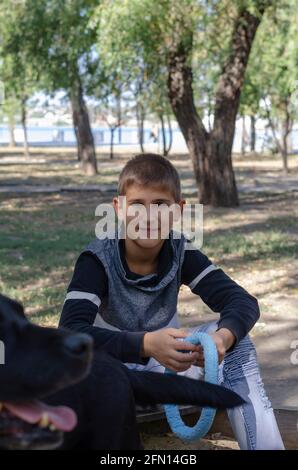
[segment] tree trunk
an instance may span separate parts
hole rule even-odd
[[[207,104],[208,108],[207,110],[208,122],[208,131],[209,133],[212,129],[212,122],[211,118],[212,114],[211,101],[210,96],[208,91],[208,106]]]
[[[141,153],[144,153],[145,152],[144,145],[144,126],[145,112],[142,106],[143,105],[141,105],[137,103],[136,108],[136,114],[138,129],[138,138],[141,151]]]
[[[283,170],[285,174],[288,174],[288,137],[291,131],[293,123],[292,123],[288,107],[289,105],[289,101],[285,99],[284,107],[285,117],[282,123],[281,128],[281,138],[280,140],[277,134],[276,127],[271,116],[270,110],[265,100],[264,100],[267,117],[270,129],[271,129],[274,141],[280,154],[282,158]]]
[[[207,132],[195,108],[192,84],[192,70],[186,63],[187,57],[182,46],[180,50],[170,58],[168,83],[169,91],[169,98],[175,115],[188,147],[193,166],[194,174],[198,189],[199,201],[203,204],[210,204],[214,206],[234,206],[238,205],[238,199],[231,159],[232,136],[230,136],[231,142],[229,148],[225,141],[220,141],[221,133]],[[228,109],[225,114],[229,114]]]
[[[292,132],[292,127],[291,130],[288,135],[287,142],[288,154],[292,154],[293,153],[293,149]]]
[[[168,55],[168,93],[171,105],[189,150],[193,165],[195,178],[198,186],[200,203],[216,206],[237,206],[239,202],[232,163],[232,148],[235,129],[235,125],[245,73],[249,55],[255,34],[260,23],[260,19],[265,9],[264,2],[262,2],[263,7],[259,9],[259,17],[254,16],[244,9],[240,10],[239,14],[235,22],[231,45],[231,52],[225,65],[216,90],[213,128],[208,134],[203,123],[195,108],[192,84],[192,71],[188,63],[192,48],[192,38],[190,37],[188,42],[180,42]]]
[[[163,146],[163,156],[168,156],[169,153],[171,149],[173,141],[173,134],[170,119],[168,113],[167,116],[167,120],[169,135],[169,141],[167,145],[166,131],[166,127],[164,117],[165,116],[161,113],[159,116],[160,121],[161,125],[161,129]]]
[[[217,169],[217,174],[213,181],[217,194],[214,198],[217,205],[219,204],[222,198],[226,205],[239,205],[238,198],[232,163],[232,148],[234,136],[236,119],[239,107],[241,93],[243,86],[247,64],[255,35],[266,7],[271,1],[261,1],[255,2],[259,7],[258,15],[254,16],[244,7],[240,10],[234,25],[231,42],[231,51],[217,86],[215,97],[214,126],[211,133],[212,151],[212,156],[214,153],[215,166]],[[219,180],[223,178],[224,184]]]
[[[277,135],[275,126],[272,120],[270,119],[269,123],[273,136],[276,146],[282,158],[283,170],[286,175],[288,172],[288,158],[287,141],[287,137],[284,130],[284,125],[282,125],[282,134],[281,143]]]
[[[254,115],[251,115],[250,118],[250,150],[251,152],[255,152],[256,140],[256,130],[255,123],[256,125],[256,120]]]
[[[27,108],[26,110],[27,97],[24,97],[21,101],[21,122],[23,130],[24,141],[23,145],[24,147],[24,154],[27,159],[30,155],[28,142],[27,125]]]
[[[97,174],[97,164],[95,151],[94,140],[90,124],[88,112],[84,99],[81,84],[79,78],[74,81],[70,93],[72,109],[72,113],[74,129],[77,141],[78,158],[82,165],[84,173],[91,176]]]
[[[289,100],[285,100],[285,118],[282,124],[282,142],[283,140],[282,150],[283,170],[285,174],[288,174],[288,141],[292,126],[291,118],[289,110]]]
[[[16,145],[15,137],[14,132],[15,123],[14,118],[12,115],[9,115],[8,118],[9,137],[9,146],[11,147],[15,147]]]
[[[114,148],[114,136],[115,128],[111,127],[110,130],[110,159],[113,159],[114,157],[114,152],[113,154]]]
[[[281,149],[281,153],[283,165],[283,170],[284,174],[288,175],[288,154],[287,143],[285,139],[283,142],[283,145]]]
[[[242,116],[242,128],[241,145],[241,152],[242,156],[244,156],[246,152],[247,135],[245,119],[245,116]]]
[[[167,154],[166,138],[164,118],[162,113],[158,115],[160,116],[159,117],[161,125],[162,140],[163,146],[163,156],[166,156]]]
[[[169,142],[168,146],[166,150],[166,155],[168,155],[169,154],[172,147],[173,141],[173,132],[171,124],[170,116],[168,115],[167,114],[167,118],[169,133]]]

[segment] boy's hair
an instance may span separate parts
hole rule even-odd
[[[131,184],[148,185],[158,185],[163,187],[171,192],[176,202],[181,201],[181,190],[180,179],[177,170],[168,159],[160,155],[151,153],[145,153],[136,155],[127,162],[120,173],[118,184],[118,195],[125,195],[128,188]]]

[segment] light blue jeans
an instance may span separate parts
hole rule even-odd
[[[219,383],[224,386],[236,392],[246,400],[246,404],[227,410],[229,419],[240,449],[245,450],[284,450],[284,445],[277,424],[271,404],[266,394],[260,374],[255,347],[248,334],[238,344],[231,352],[226,354],[224,359],[219,366]],[[124,364],[129,368],[137,370],[147,370],[164,373],[165,368],[153,358],[150,358],[146,366],[128,363]],[[202,367],[192,366],[189,369],[178,374],[189,377],[202,380],[204,376],[204,371]],[[203,332],[211,333],[217,330],[217,321],[212,321],[204,324],[199,327],[187,329],[189,334],[199,331]]]

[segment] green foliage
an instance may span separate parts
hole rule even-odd
[[[187,51],[189,62],[193,69],[195,99],[198,110],[202,116],[206,113],[212,114],[214,106],[214,96],[217,83],[231,49],[231,36],[236,18],[240,10],[247,8],[253,15],[258,15],[260,5],[267,2],[248,0],[217,0],[211,2],[192,0],[165,0],[153,2],[149,0],[103,0],[94,17],[99,23],[98,46],[103,63],[107,70],[112,70],[122,77],[126,82],[130,80],[135,82],[135,89],[141,82],[143,94],[141,98],[153,110],[155,105],[151,98],[156,93],[158,103],[167,109],[167,62],[172,51],[182,46]],[[257,98],[246,97],[243,101],[258,101]],[[252,94],[247,84],[246,94]],[[254,86],[253,77],[249,81]]]
[[[252,0],[158,0],[25,0],[13,2],[9,0],[1,0],[0,9],[0,69],[1,79],[5,84],[8,108],[13,110],[12,101],[30,95],[39,88],[52,93],[60,89],[69,90],[78,73],[85,93],[96,98],[126,94],[138,105],[142,104],[151,114],[171,113],[167,96],[167,62],[172,50],[182,46],[188,51],[189,62],[193,69],[195,102],[200,115],[213,114],[215,88],[229,53],[232,29],[239,10],[246,8],[257,16],[260,4],[269,2]],[[297,109],[298,54],[297,49],[297,1],[293,0],[271,1],[272,7],[268,9],[257,34],[250,58],[241,99],[241,114],[262,114],[261,100],[267,97],[274,115],[278,117],[283,111],[283,103],[286,98],[296,99],[292,107],[293,117]]]
[[[278,5],[273,12],[271,11],[265,16],[261,26],[259,29],[249,62],[245,83],[244,92],[242,96],[242,108],[246,114],[256,114],[258,111],[261,116],[267,117],[262,105],[267,98],[273,116],[282,118],[284,113],[284,107],[286,102],[295,98],[296,102],[292,102],[291,111],[293,118],[297,116],[297,105],[298,103],[296,94],[298,87],[298,51],[297,47],[298,17],[297,4],[296,0],[282,0]]]
[[[17,4],[16,8],[9,8],[10,0],[4,0],[2,16],[5,24],[5,33],[3,37],[3,54],[11,57],[17,77],[22,75],[19,66],[19,62],[29,64],[34,74],[34,78],[38,83],[40,88],[44,88],[51,92],[60,89],[69,89],[72,82],[79,73],[88,76],[96,59],[92,49],[96,36],[95,23],[92,28],[89,21],[94,8],[99,3],[94,0],[38,0],[25,0]]]
[[[0,13],[1,30],[0,31],[0,79],[4,85],[5,99],[2,108],[2,113],[7,116],[9,121],[13,121],[21,106],[21,102],[25,103],[29,96],[35,91],[37,75],[32,65],[27,59],[26,55],[21,47],[16,51],[11,37],[17,34],[16,29],[15,20],[22,16],[23,6],[23,2],[17,3],[11,9],[11,2],[2,0],[1,4]]]
[[[191,47],[192,33],[194,26],[194,12],[198,8],[193,0],[172,1],[166,0],[154,3],[153,9],[151,0],[139,0],[123,1],[117,0],[115,1],[103,1],[97,11],[96,17],[99,22],[98,47],[100,56],[104,67],[107,71],[111,71],[121,77],[126,86],[134,96],[137,103],[141,102],[149,112],[169,114],[170,110],[167,97],[167,74],[166,67],[169,50],[182,41],[187,47]]]

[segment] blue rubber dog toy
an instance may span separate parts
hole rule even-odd
[[[186,426],[180,415],[178,405],[168,404],[164,406],[167,419],[171,429],[179,438],[185,441],[194,441],[204,437],[211,427],[216,413],[216,409],[207,407],[203,408],[201,415],[197,423],[192,427]],[[202,332],[197,332],[186,338],[185,341],[195,344],[201,344],[204,350],[205,364],[205,380],[212,383],[217,384],[218,382],[218,355],[216,347],[210,335]],[[166,368],[165,373],[175,375],[176,373]]]

